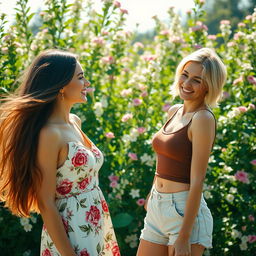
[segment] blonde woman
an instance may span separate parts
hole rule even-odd
[[[168,120],[160,130],[153,136],[152,145],[157,157],[156,171],[152,189],[148,196],[146,205],[147,213],[144,222],[144,228],[141,234],[137,256],[201,256],[206,248],[212,248],[213,219],[210,211],[203,197],[202,192],[208,162],[215,138],[216,128],[216,121],[210,107],[215,106],[221,95],[226,76],[226,69],[223,63],[213,50],[208,48],[202,48],[185,57],[177,67],[174,85],[174,94],[179,96],[183,103],[171,107],[168,112]]]

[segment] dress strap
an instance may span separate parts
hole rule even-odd
[[[74,122],[75,124],[78,128],[81,133],[84,140],[88,145],[89,143],[90,149],[92,147],[93,143],[91,141],[85,134],[76,122]]]

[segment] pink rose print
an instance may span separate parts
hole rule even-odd
[[[121,256],[119,248],[116,242],[115,242],[112,247],[111,249],[113,256]]]
[[[79,256],[90,256],[90,255],[87,250],[88,249],[84,249],[81,251],[80,252]]]
[[[70,192],[72,188],[73,183],[67,179],[66,179],[64,180],[63,180],[59,186],[58,186],[56,190],[57,190],[58,193],[62,195],[66,195],[66,194],[70,193]]]
[[[86,188],[90,182],[91,181],[91,177],[92,176],[88,177],[79,182],[78,183],[79,189],[83,190],[86,189]]]
[[[91,206],[90,209],[90,211],[87,211],[86,214],[86,221],[90,222],[91,223],[95,226],[97,226],[101,216],[100,217],[100,212],[98,208],[95,206]]]
[[[100,158],[100,153],[98,149],[95,147],[93,145],[91,150],[94,154],[96,158]]]
[[[42,256],[52,256],[52,255],[49,249],[46,249],[42,252]]]
[[[103,211],[105,212],[109,212],[108,206],[105,200],[102,200],[101,202]]]
[[[83,166],[81,165],[86,165],[86,164],[88,160],[88,154],[83,152],[82,150],[78,150],[78,152],[76,154],[72,159],[72,164],[76,167]]]

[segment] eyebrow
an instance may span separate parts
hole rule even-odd
[[[198,79],[202,80],[202,78],[198,76],[194,76],[194,78],[198,78]],[[184,69],[183,72],[187,73],[188,74],[190,73]]]
[[[84,72],[81,72],[76,75],[78,76],[82,74],[83,76]]]

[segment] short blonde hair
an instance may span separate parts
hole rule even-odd
[[[205,97],[205,104],[206,104],[212,107],[216,106],[218,101],[222,94],[222,89],[224,84],[226,80],[227,73],[226,68],[222,61],[215,52],[215,51],[209,48],[202,48],[187,56],[180,62],[176,70],[175,79],[173,86],[172,94],[175,96],[179,95],[179,82],[180,76],[185,66],[189,62],[196,62],[202,64],[203,69],[202,74],[202,82],[206,85],[208,92]]]

